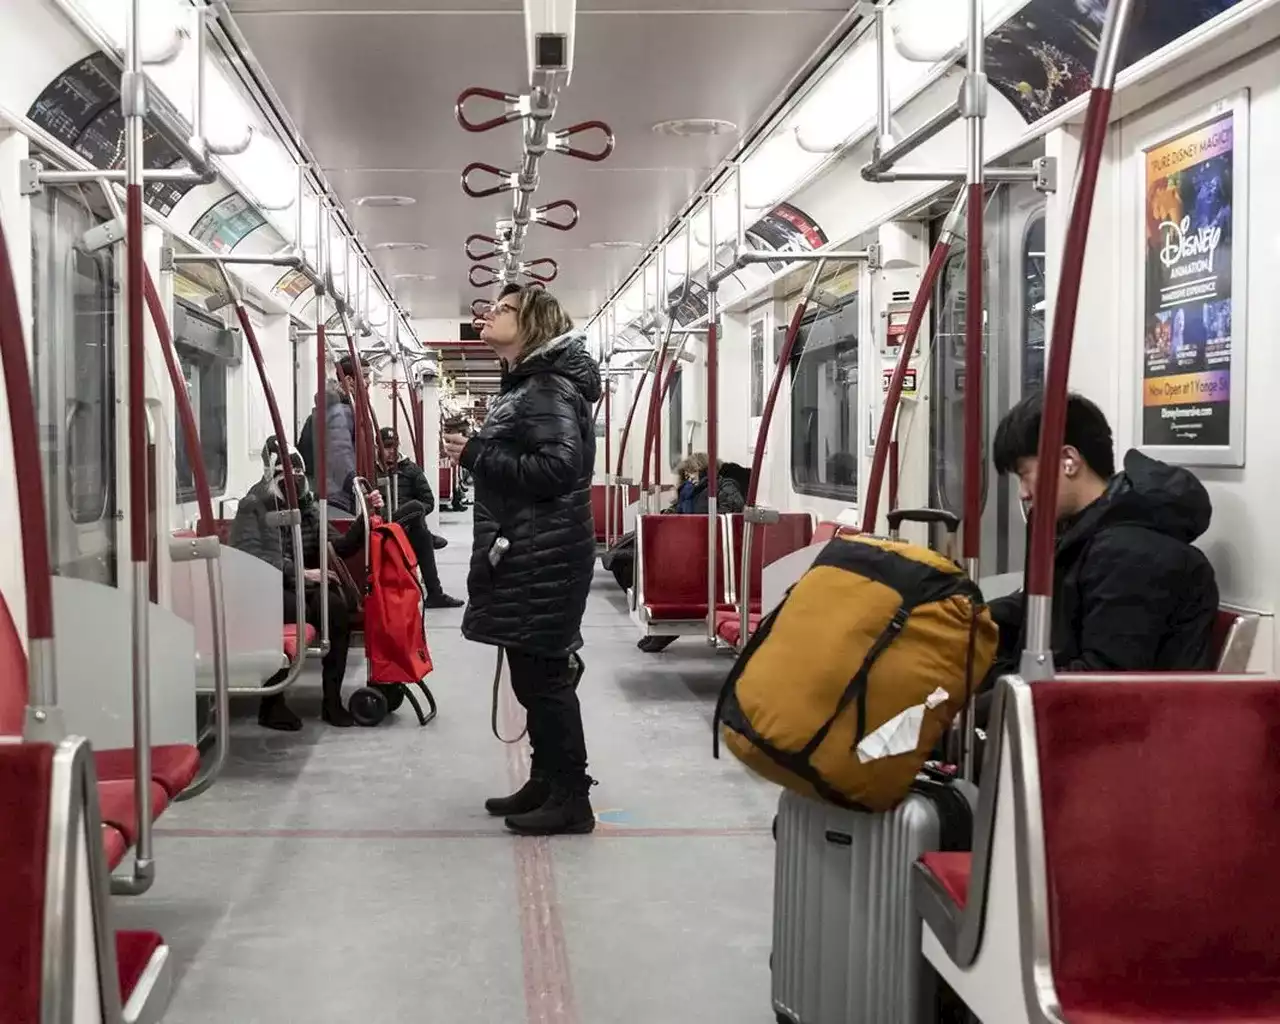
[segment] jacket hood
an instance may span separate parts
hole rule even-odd
[[[1208,491],[1189,470],[1157,461],[1132,449],[1125,457],[1124,468],[1112,481],[1103,497],[1083,511],[1064,531],[1061,546],[1083,539],[1104,528],[1120,525],[1137,525],[1189,544],[1206,532],[1211,520],[1212,506]]]
[[[588,403],[595,403],[603,394],[599,366],[587,351],[585,331],[574,329],[547,342],[507,369],[504,381],[506,387],[512,386],[521,379],[539,373],[554,373],[572,382]]]

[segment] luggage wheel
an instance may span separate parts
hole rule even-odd
[[[380,724],[389,712],[389,705],[387,697],[381,687],[364,686],[358,689],[352,694],[347,707],[356,723],[362,726],[371,727]]]

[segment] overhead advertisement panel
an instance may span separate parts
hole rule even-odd
[[[1032,0],[988,37],[985,49],[986,71],[992,84],[1019,112],[1029,124],[1037,121],[1090,90],[1108,0],[1076,0],[1070,4],[1057,0]],[[1126,34],[1120,65],[1122,71],[1237,5],[1242,0],[1156,0],[1137,4]]]

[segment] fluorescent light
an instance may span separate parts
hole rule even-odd
[[[142,58],[145,63],[153,63],[172,54],[179,28],[185,28],[191,24],[191,6],[172,0],[142,0],[140,22]],[[118,50],[123,50],[126,44],[128,14],[131,0],[72,0],[72,5],[104,34]]]
[[[910,61],[932,63],[942,60],[959,51],[967,41],[968,3],[964,0],[896,0],[887,11],[894,44],[901,56]],[[984,6],[984,34],[988,34],[1024,6],[1029,0],[992,0]]]
[[[288,209],[296,202],[297,182],[297,170],[278,141],[262,133],[255,133],[248,147],[243,153],[223,158],[227,166],[257,201],[266,208]]]
[[[801,179],[824,160],[824,154],[809,152],[800,147],[793,132],[783,131],[775,135],[754,151],[742,166],[741,177],[744,206],[750,210],[767,210],[789,196]],[[717,236],[721,232],[717,223]]]

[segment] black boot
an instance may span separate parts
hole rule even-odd
[[[435,594],[429,594],[425,599],[425,607],[429,609],[453,609],[463,607],[465,603],[463,600],[455,598],[443,592]]]
[[[551,781],[551,792],[545,803],[536,810],[507,817],[504,823],[509,830],[520,835],[543,836],[563,834],[585,834],[593,831],[596,821],[589,797],[589,790],[596,782],[585,774],[578,776],[556,776]]]
[[[438,535],[432,535],[432,541],[434,549],[439,550],[447,546],[448,542],[446,538]]]
[[[534,771],[522,788],[510,796],[499,798],[491,798],[485,801],[485,809],[490,815],[499,816],[519,815],[534,811],[543,806],[551,794],[551,784],[548,776],[544,772]]]
[[[259,725],[269,729],[292,732],[301,730],[302,722],[296,713],[286,704],[281,694],[265,698],[261,701],[258,716]]]
[[[342,705],[341,694],[342,680],[324,679],[323,684],[323,695],[321,713],[322,720],[335,727],[346,728],[354,725],[354,720],[349,711]]]

